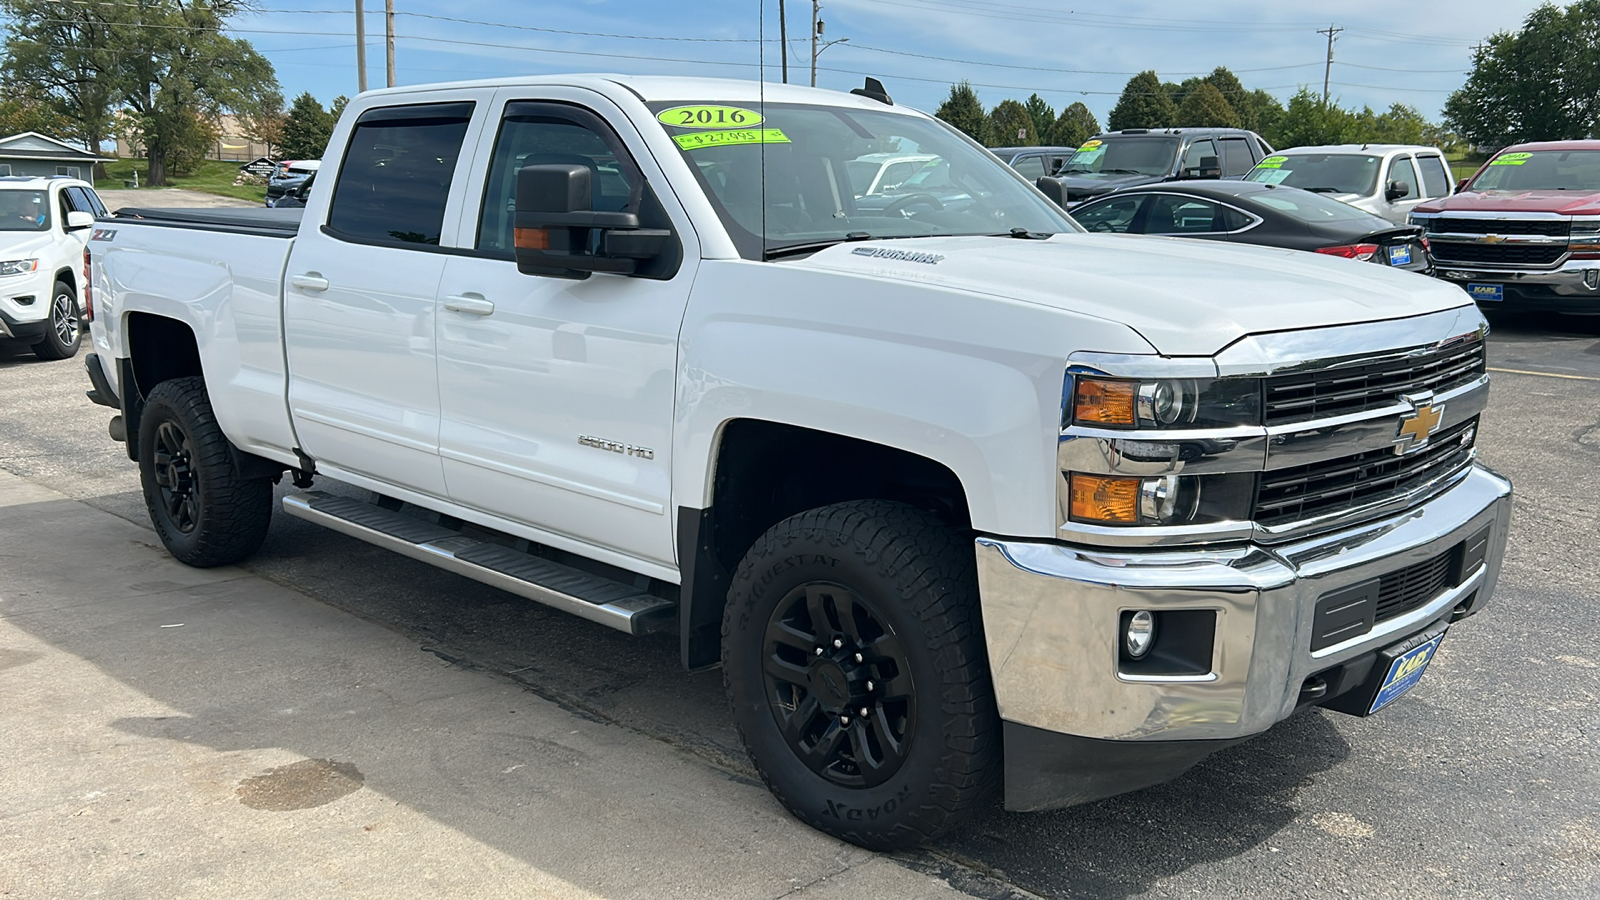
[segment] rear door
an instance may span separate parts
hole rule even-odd
[[[629,151],[642,144],[627,117],[606,98],[586,90],[551,87],[502,89],[476,155],[489,161],[473,171],[456,239],[460,249],[448,259],[438,291],[441,309],[436,325],[442,417],[440,447],[451,500],[495,517],[503,529],[646,573],[673,567],[673,518],[670,512],[670,457],[678,336],[700,248],[653,159]],[[593,274],[583,280],[520,274],[512,253],[516,171],[523,166],[554,163],[590,167],[595,209],[618,211],[638,207],[645,227],[671,227],[678,237],[682,262],[663,278]]]
[[[324,468],[377,491],[392,486],[437,498],[447,496],[438,454],[439,398],[435,351],[436,302],[446,257],[440,245],[446,217],[459,203],[463,149],[493,89],[430,92],[429,102],[373,107],[361,113],[351,129],[341,161],[329,161],[334,177],[325,203],[313,203],[306,215],[319,217],[314,228],[304,224],[290,256],[283,289],[285,342],[290,375],[289,402],[300,447]]]

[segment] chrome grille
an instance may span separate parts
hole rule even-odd
[[[1265,381],[1265,424],[1272,425],[1322,418],[1384,407],[1395,403],[1402,395],[1424,391],[1441,392],[1481,376],[1487,370],[1482,340],[1473,340],[1469,345],[1452,347],[1426,355],[1362,366],[1335,368],[1271,377]]]
[[[1451,264],[1497,264],[1539,266],[1556,264],[1567,252],[1565,244],[1556,246],[1516,244],[1478,244],[1449,242],[1436,240],[1431,243],[1432,253],[1436,262]]]
[[[1427,447],[1402,456],[1387,447],[1305,465],[1264,472],[1258,484],[1253,516],[1258,525],[1270,526],[1301,521],[1328,514],[1357,509],[1411,492],[1453,474],[1471,463],[1477,423],[1476,417],[1435,435]]]
[[[1442,217],[1429,222],[1428,231],[1438,233],[1519,235],[1534,235],[1564,237],[1570,233],[1570,221],[1563,219],[1474,219]]]

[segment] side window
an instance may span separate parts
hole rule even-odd
[[[67,226],[67,214],[75,209],[66,189],[58,191],[58,213],[56,227],[60,230],[65,231]]]
[[[514,249],[514,221],[517,172],[524,166],[550,164],[580,165],[590,169],[593,210],[617,212],[629,210],[639,185],[632,162],[619,159],[606,136],[549,105],[509,104],[497,135],[480,214],[476,248],[509,253]]]
[[[1205,162],[1208,158],[1212,160],[1212,164],[1216,165],[1217,150],[1214,143],[1209,138],[1193,143],[1185,153],[1180,168],[1180,176],[1187,177],[1198,177],[1199,170],[1205,166]]]
[[[1231,177],[1243,175],[1254,165],[1247,143],[1243,138],[1225,138],[1220,141],[1222,152],[1222,158],[1221,163],[1224,177]]]
[[[91,189],[78,187],[70,187],[63,192],[69,194],[75,210],[89,212],[97,217],[107,215],[106,209]]]
[[[1045,161],[1043,157],[1037,156],[1030,156],[1015,161],[1012,166],[1019,174],[1031,181],[1045,175]]]
[[[1256,220],[1249,215],[1239,210],[1224,206],[1219,208],[1219,217],[1218,222],[1222,230],[1230,233],[1241,230],[1251,225]]]
[[[65,166],[56,166],[56,174],[59,176],[66,176],[76,179],[81,178],[81,171],[79,167]]]
[[[12,169],[10,164],[0,164],[0,177],[8,177],[12,175]]]
[[[1223,232],[1230,230],[1224,218],[1220,217],[1223,208],[1212,202],[1193,197],[1167,194],[1155,195],[1151,204],[1144,233],[1151,234],[1193,234]]]
[[[1417,158],[1424,187],[1424,198],[1435,198],[1448,196],[1450,192],[1450,176],[1442,157],[1431,155],[1424,155]]]
[[[920,161],[905,161],[889,165],[879,181],[876,192],[882,193],[899,187],[924,164]]]
[[[1398,183],[1407,187],[1407,193],[1400,200],[1416,200],[1421,196],[1415,168],[1409,156],[1399,156],[1392,161],[1389,176],[1389,181]]]
[[[1131,195],[1125,197],[1108,199],[1073,211],[1070,215],[1083,227],[1092,232],[1127,233],[1131,230],[1141,204],[1145,197],[1141,195]]]
[[[385,243],[438,245],[453,176],[472,111],[471,102],[373,109],[363,114],[353,130],[335,185],[330,206],[328,227],[337,237]]]

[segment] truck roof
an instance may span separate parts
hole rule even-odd
[[[911,111],[904,107],[893,107],[866,97],[822,88],[734,79],[662,76],[634,76],[612,73],[573,73],[569,74],[506,77],[379,89],[362,94],[362,98],[396,95],[414,95],[421,92],[469,87],[505,87],[555,85],[590,88],[608,94],[619,85],[646,102],[705,102],[710,101],[752,103],[760,102],[789,103],[822,104],[877,110]]]

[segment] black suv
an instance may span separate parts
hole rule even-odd
[[[1122,188],[1174,180],[1201,178],[1240,178],[1274,149],[1258,135],[1248,130],[1232,128],[1175,128],[1167,129],[1131,129],[1099,134],[1085,142],[1054,175],[1038,179],[1039,188],[1065,208]]]

